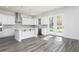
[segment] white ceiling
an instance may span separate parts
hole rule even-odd
[[[62,6],[0,6],[0,9],[13,12],[17,12],[28,15],[35,16],[49,11],[53,10],[57,8],[60,8]]]

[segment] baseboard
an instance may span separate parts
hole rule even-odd
[[[49,34],[47,35],[49,35],[61,37],[72,39],[77,40],[79,40],[79,38],[67,36],[61,35]]]
[[[79,38],[72,37],[68,36],[62,36],[65,38],[74,39],[75,40],[79,40]]]

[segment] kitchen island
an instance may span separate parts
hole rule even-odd
[[[37,29],[33,28],[29,28],[25,29],[15,29],[15,39],[20,42],[24,39],[32,37],[37,37],[37,33],[36,35],[35,30]]]

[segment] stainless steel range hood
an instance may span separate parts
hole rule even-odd
[[[18,25],[22,25],[22,17],[20,13],[15,13],[15,24]]]
[[[24,28],[22,24],[22,17],[20,13],[16,12],[15,15],[15,29],[20,29]]]

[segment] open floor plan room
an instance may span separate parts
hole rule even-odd
[[[79,52],[79,25],[78,27],[79,23],[79,6],[0,6],[0,52]]]

